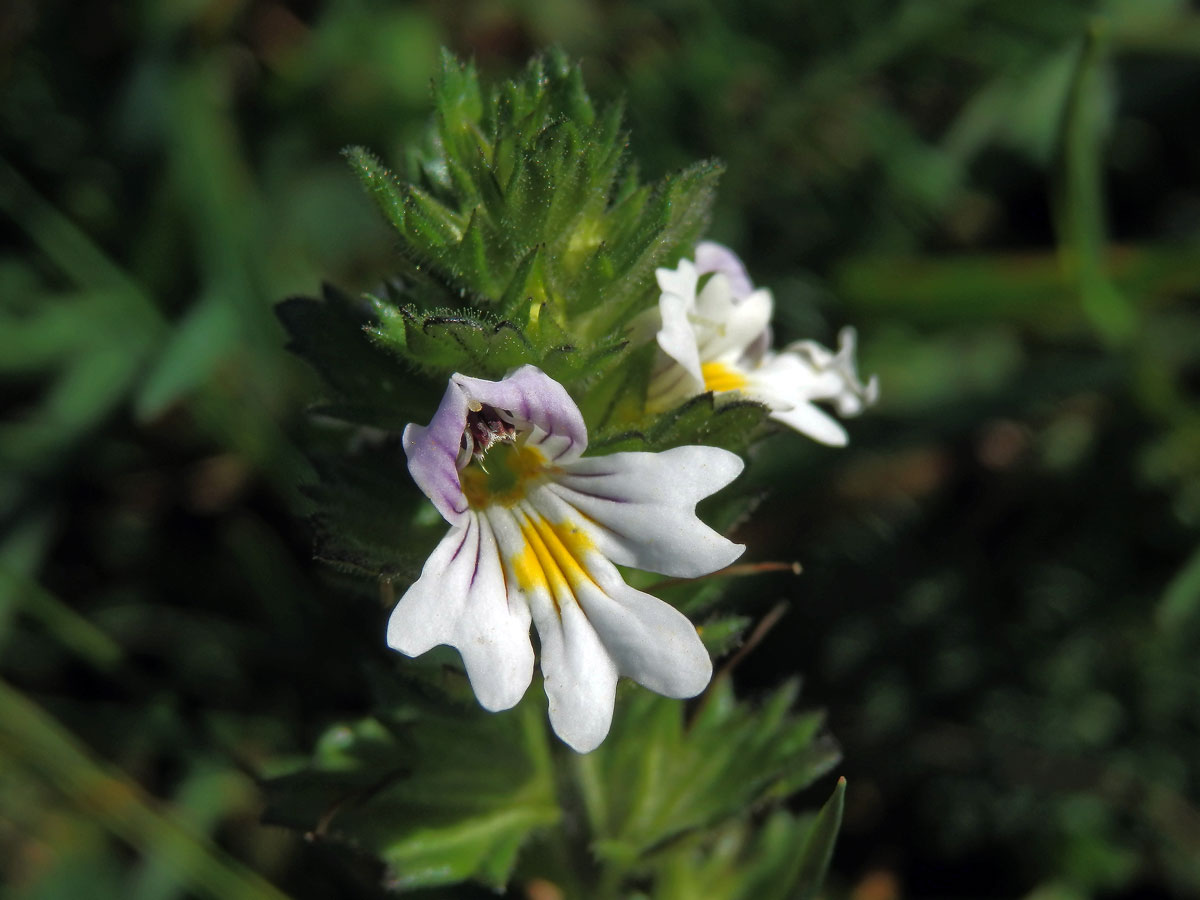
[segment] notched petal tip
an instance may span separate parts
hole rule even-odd
[[[448,645],[459,652],[476,697],[484,708],[493,711],[513,707],[524,694],[532,678],[534,655],[529,636],[530,616],[528,607],[515,598],[509,598],[496,543],[489,527],[472,514],[463,526],[453,527],[430,555],[417,581],[404,593],[389,617],[386,635],[387,646],[409,656],[418,656],[438,645]]]
[[[632,452],[580,460],[563,470],[560,477],[530,498],[554,521],[574,521],[607,558],[618,563],[678,577],[696,577],[727,565],[739,556],[744,548],[729,541],[695,516],[696,503],[733,482],[745,466],[740,456],[719,448],[686,445],[658,453]]]
[[[707,685],[712,675],[712,662],[692,622],[681,612],[663,601],[621,583],[612,586],[604,598],[589,598],[587,609],[589,619],[617,666],[619,673],[664,696],[681,699],[698,695]]]

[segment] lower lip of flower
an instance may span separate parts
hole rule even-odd
[[[510,560],[517,585],[527,591],[541,589],[561,614],[562,606],[595,582],[588,569],[585,558],[595,547],[585,532],[570,522],[551,522],[537,515],[521,517],[519,525],[525,545],[523,550]]]
[[[738,390],[744,389],[748,383],[744,375],[729,365],[719,362],[708,362],[703,364],[701,369],[706,391],[719,392]]]
[[[471,508],[482,509],[490,505],[513,506],[524,498],[529,484],[546,473],[548,467],[544,456],[536,449],[519,445],[498,444],[493,446],[487,454],[487,469],[476,465],[470,465],[459,473],[461,488]]]

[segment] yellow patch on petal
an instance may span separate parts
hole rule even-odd
[[[744,375],[736,369],[724,363],[718,362],[710,362],[702,364],[702,373],[706,391],[721,392],[744,389],[748,383]]]
[[[535,549],[526,538],[524,549],[511,560],[512,566],[518,586],[524,591],[542,591],[553,596],[544,568]]]
[[[547,469],[545,457],[536,449],[523,446],[501,444],[493,447],[487,454],[488,471],[474,465],[468,467],[459,473],[460,484],[464,495],[472,508],[480,509],[493,504],[510,507],[525,497],[528,482],[544,474]]]
[[[595,583],[583,559],[595,546],[584,530],[570,521],[552,523],[535,514],[519,521],[519,526],[525,541],[525,548],[510,561],[519,587],[525,590],[544,590],[560,610],[563,602],[572,600],[587,585]]]

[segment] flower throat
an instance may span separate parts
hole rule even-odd
[[[545,469],[545,459],[539,451],[524,444],[523,435],[494,408],[481,404],[480,409],[469,411],[462,441],[463,452],[470,448],[470,461],[459,473],[460,483],[464,494],[471,508],[480,509],[493,504],[512,506],[524,497],[528,481],[543,473]]]

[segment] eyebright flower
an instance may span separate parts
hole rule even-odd
[[[754,288],[739,258],[727,248],[709,241],[697,245],[695,261],[683,259],[675,270],[660,268],[655,272],[661,292],[658,312],[661,322],[656,338],[660,351],[648,391],[647,407],[650,412],[663,412],[706,390],[718,394],[735,391],[768,406],[774,419],[822,443],[842,447],[849,440],[843,427],[813,401],[831,401],[841,417],[855,416],[878,399],[878,382],[873,376],[864,386],[856,373],[854,330],[842,329],[836,354],[811,340],[792,343],[779,352],[770,350],[773,300],[770,290]],[[699,279],[707,273],[711,276],[698,292]]]
[[[387,629],[388,645],[412,657],[443,643],[459,650],[477,700],[488,710],[509,709],[521,699],[531,681],[534,656],[529,635],[531,618],[538,631],[550,721],[557,735],[580,753],[596,748],[609,731],[618,676],[626,675],[659,694],[683,699],[700,693],[711,679],[712,663],[692,623],[675,608],[624,583],[616,563],[679,577],[697,577],[728,565],[744,551],[696,518],[695,503],[730,483],[744,466],[738,455],[712,447],[686,446],[659,453],[629,452],[582,459],[588,437],[581,413],[564,388],[534,366],[526,366],[497,382],[454,374],[429,426],[408,425],[402,437],[411,475],[452,527],[393,611]]]

